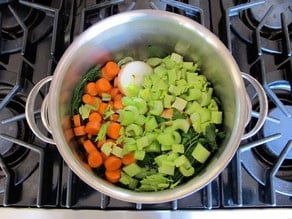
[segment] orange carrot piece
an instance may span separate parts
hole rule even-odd
[[[117,139],[120,136],[121,124],[117,122],[113,121],[112,120],[109,124],[107,131],[107,135],[111,138],[113,139]]]
[[[110,91],[111,98],[114,99],[115,99],[117,95],[121,94],[119,88],[115,87],[113,87]]]
[[[109,81],[110,81],[119,73],[120,69],[119,65],[116,62],[112,61],[108,61],[103,68],[102,72],[101,70],[102,76],[102,77],[108,80]]]
[[[92,96],[96,96],[98,93],[98,91],[96,87],[96,83],[94,82],[88,82],[85,86],[85,93],[86,93]]]
[[[101,153],[97,150],[93,152],[92,151],[89,155],[88,153],[87,161],[90,167],[95,168],[96,168],[102,165],[103,163],[103,159]]]
[[[97,149],[95,145],[92,141],[87,139],[87,141],[86,139],[83,143],[83,146],[87,153],[89,154],[94,152],[98,150]]]
[[[99,105],[98,112],[98,114],[99,112],[102,116],[105,110],[106,110],[109,105],[110,104],[101,101]]]
[[[77,126],[79,127],[74,127],[73,129],[75,136],[82,136],[86,134],[85,127],[86,126]]]
[[[112,183],[117,183],[119,180],[121,176],[121,169],[117,169],[117,170],[110,171],[106,170],[105,172],[105,176],[108,181]]]
[[[97,80],[96,83],[96,88],[98,92],[99,95],[102,95],[102,93],[109,93],[112,88],[112,86],[108,80],[104,78],[101,78]]]
[[[78,127],[81,126],[81,118],[80,114],[77,114],[73,115],[73,123],[74,127]]]
[[[166,108],[168,109],[164,109],[164,110],[161,114],[160,116],[164,118],[169,119],[173,117],[173,109],[171,108]]]
[[[104,166],[106,170],[111,171],[116,170],[120,168],[121,168],[122,164],[121,158],[118,157],[113,155],[110,155],[104,162]]]
[[[132,152],[129,153],[123,156],[121,160],[123,161],[121,162],[125,165],[128,165],[136,162],[137,161],[134,156],[134,153]]]
[[[94,106],[98,103],[96,102],[100,103],[101,102],[100,98],[92,96],[89,94],[84,94],[82,97],[82,99],[83,103],[88,104]]]
[[[118,121],[119,117],[119,114],[117,113],[113,113],[115,114],[111,115],[110,120],[113,121]]]
[[[114,99],[113,108],[115,110],[123,109],[124,107],[122,103],[122,100],[120,99],[116,99],[115,101]]]
[[[94,111],[92,112],[91,112],[88,118],[89,121],[95,121],[102,122],[102,116],[100,115],[101,114],[95,111]]]
[[[97,135],[98,131],[100,130],[101,124],[100,122],[96,121],[89,121],[85,126],[85,132],[88,134]]]

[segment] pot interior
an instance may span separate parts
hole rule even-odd
[[[91,186],[109,195],[124,200],[143,203],[148,202],[161,202],[179,198],[184,196],[201,188],[217,176],[229,162],[236,150],[243,132],[246,118],[245,101],[245,91],[238,67],[225,47],[213,34],[199,24],[184,17],[167,12],[142,10],[124,13],[108,18],[91,27],[77,38],[65,53],[58,65],[51,85],[50,96],[49,116],[55,141],[62,156],[75,173]],[[119,60],[127,56],[132,57],[136,60],[143,60],[148,57],[158,56],[162,57],[173,52],[179,53],[184,56],[185,60],[197,62],[202,72],[212,84],[215,94],[221,101],[224,114],[224,128],[227,135],[218,152],[212,159],[204,170],[192,180],[172,191],[166,191],[150,195],[126,191],[109,184],[97,177],[80,156],[78,144],[74,140],[70,123],[70,104],[74,87],[87,70],[98,64],[102,64],[109,60]]]

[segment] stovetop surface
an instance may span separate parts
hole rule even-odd
[[[289,1],[281,0],[274,1],[268,0],[217,0],[203,1],[199,0],[183,1],[166,0],[148,1],[124,1],[120,0],[106,1],[78,0],[46,1],[38,0],[26,1],[22,0],[18,1],[0,1],[0,21],[1,25],[0,42],[0,207],[28,207],[119,210],[188,210],[211,209],[267,208],[292,207],[292,134],[286,130],[291,130],[292,100],[291,92],[292,72],[291,48],[292,24],[292,6]],[[125,11],[146,8],[157,10],[165,10],[184,15],[204,25],[219,37],[233,55],[241,70],[254,76],[263,85],[269,100],[269,116],[264,126],[256,136],[242,142],[235,156],[222,174],[203,189],[185,198],[161,204],[145,204],[123,202],[101,194],[87,185],[74,174],[63,161],[55,146],[47,144],[38,139],[30,130],[24,117],[26,97],[34,85],[43,78],[52,74],[63,53],[78,35],[93,24],[109,16]],[[43,131],[39,116],[41,104],[48,90],[46,86],[38,96],[35,107],[36,120]],[[259,108],[257,97],[251,92],[250,96],[253,104],[253,118],[247,128],[252,127],[256,119]]]

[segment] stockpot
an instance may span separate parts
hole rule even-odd
[[[95,24],[89,28],[78,37],[73,42],[63,55],[57,66],[53,75],[42,80],[33,88],[28,97],[26,108],[26,118],[35,135],[47,142],[56,145],[61,155],[70,168],[86,183],[102,193],[121,200],[138,203],[159,203],[181,198],[199,190],[208,184],[222,172],[234,155],[241,141],[254,135],[262,126],[267,115],[268,103],[264,91],[259,83],[248,74],[242,73],[229,51],[217,37],[202,25],[188,18],[174,13],[157,10],[134,10],[109,17]],[[219,149],[206,166],[199,174],[186,183],[173,189],[159,192],[136,192],[118,187],[98,177],[87,164],[78,151],[79,146],[74,137],[70,121],[70,104],[74,87],[87,70],[96,65],[101,65],[110,60],[119,60],[125,57],[132,57],[136,60],[143,60],[150,56],[173,53],[178,53],[184,56],[185,60],[193,61],[198,64],[202,72],[212,84],[215,94],[221,101],[224,114],[224,128],[226,132],[226,136]],[[34,118],[34,102],[38,92],[44,85],[51,81],[50,89],[42,104],[41,117],[45,126],[51,133],[52,139],[41,131]],[[245,133],[245,128],[251,117],[251,102],[246,91],[245,82],[250,83],[256,91],[260,105],[259,119],[249,133]]]

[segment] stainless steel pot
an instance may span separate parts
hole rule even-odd
[[[29,124],[36,135],[45,141],[56,145],[62,156],[72,170],[85,182],[94,188],[107,195],[126,201],[140,203],[159,203],[181,198],[197,191],[209,183],[222,172],[235,153],[242,139],[250,137],[260,129],[267,115],[267,99],[262,88],[256,80],[247,74],[241,73],[236,63],[229,52],[217,37],[201,25],[187,18],[173,13],[156,10],[137,10],[112,16],[92,26],[78,37],[65,52],[58,65],[52,77],[45,78],[36,85],[29,95],[26,107],[26,116]],[[188,60],[192,60],[198,64],[207,78],[213,84],[215,93],[221,100],[224,113],[224,125],[227,135],[219,150],[201,173],[185,184],[171,190],[149,193],[139,193],[121,188],[111,184],[100,178],[95,174],[78,153],[78,146],[73,136],[73,132],[70,123],[70,103],[73,89],[84,73],[91,67],[97,64],[102,64],[111,59],[118,60],[126,56],[130,56],[138,60],[142,60],[149,56],[149,47],[153,48],[151,52],[164,53],[176,52],[182,55]],[[50,80],[52,80],[48,96],[44,101],[42,109],[42,116],[45,126],[52,132],[53,140],[40,132],[33,117],[34,100],[39,89]],[[242,78],[247,79],[257,90],[261,107],[260,116],[256,125],[250,133],[244,134],[245,127],[251,116],[251,105]]]

